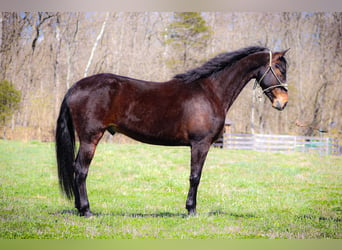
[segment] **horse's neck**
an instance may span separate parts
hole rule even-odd
[[[242,59],[230,68],[223,70],[221,74],[217,78],[216,84],[218,84],[218,93],[220,97],[224,110],[227,112],[240,93],[250,80],[256,77],[260,67],[262,66],[265,60],[263,60],[264,55],[261,54],[257,55],[251,55],[247,57]]]

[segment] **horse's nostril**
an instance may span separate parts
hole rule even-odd
[[[278,110],[282,110],[282,106],[280,102],[280,101],[277,100],[276,103],[276,107]]]
[[[273,104],[272,106],[276,109],[281,111],[282,110],[286,107],[287,103],[288,102],[282,103],[278,100],[276,100]]]

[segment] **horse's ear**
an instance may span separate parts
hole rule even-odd
[[[281,55],[283,56],[291,49],[289,48],[285,50],[279,53],[283,54]]]
[[[286,55],[285,54],[291,49],[289,48],[285,50],[280,52],[275,52],[274,55],[273,60],[277,60],[282,57]]]

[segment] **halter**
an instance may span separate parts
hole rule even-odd
[[[282,87],[286,89],[287,91],[287,84],[286,84],[282,82],[274,71],[272,67],[272,53],[273,52],[269,51],[269,65],[268,69],[267,69],[259,80],[259,82],[256,78],[255,81],[253,89],[255,89],[257,86],[258,84],[261,88],[261,85],[260,84],[269,71],[271,71],[274,76],[278,82],[280,84],[273,85],[265,89],[263,89],[263,93],[265,93],[265,92],[273,89],[277,87]]]

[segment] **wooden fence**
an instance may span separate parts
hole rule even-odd
[[[319,137],[296,136],[288,135],[277,135],[255,134],[235,134],[225,133],[222,138],[217,141],[214,145],[226,149],[239,149],[260,151],[279,152],[316,152],[322,155],[341,155],[341,147],[339,144],[339,140],[335,139]]]

